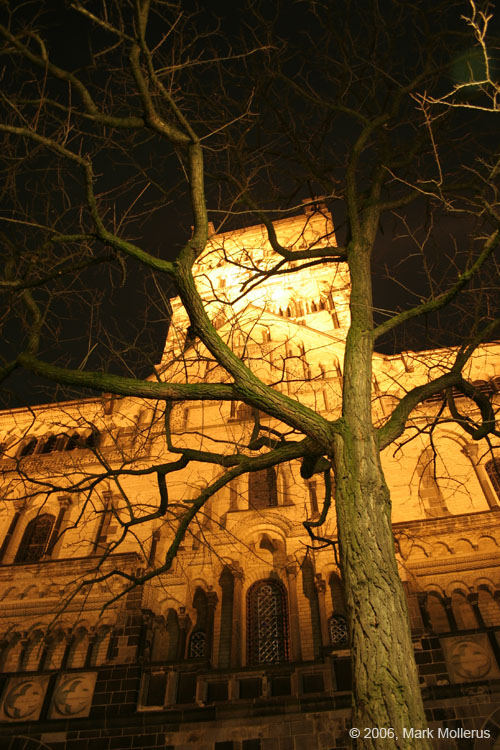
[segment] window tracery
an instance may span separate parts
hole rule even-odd
[[[268,579],[254,583],[248,593],[248,660],[250,664],[279,663],[288,660],[288,623],[286,601],[286,594],[281,584],[276,581]]]
[[[330,645],[335,648],[348,647],[348,631],[347,620],[343,615],[337,614],[332,614],[328,621],[328,629]]]

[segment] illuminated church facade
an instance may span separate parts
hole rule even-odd
[[[5,411],[0,414],[2,489],[0,533],[0,737],[8,750],[71,750],[143,748],[221,750],[317,750],[349,747],[350,663],[342,584],[333,545],[312,550],[303,521],[319,519],[325,493],[320,474],[306,481],[293,462],[235,478],[210,497],[188,529],[171,570],[120,596],[129,581],[113,571],[139,576],[161,564],[183,514],[203,491],[224,473],[220,466],[194,458],[165,475],[158,467],[181,460],[180,448],[209,453],[249,452],[257,418],[263,435],[276,438],[286,428],[242,404],[213,401],[176,404],[167,420],[161,404],[137,398],[103,396],[98,398]],[[500,445],[471,441],[450,419],[438,419],[430,441],[423,428],[441,411],[441,398],[423,403],[413,414],[402,440],[382,453],[382,462],[391,492],[397,557],[408,597],[414,644],[430,726],[460,731],[489,729],[490,745],[472,739],[469,748],[490,747],[500,736]],[[333,419],[340,411],[343,351],[349,320],[349,277],[346,265],[317,265],[286,274],[270,274],[255,285],[255,271],[275,264],[263,226],[213,236],[197,270],[197,283],[217,330],[259,377]],[[453,349],[375,355],[373,366],[373,421],[382,424],[404,391],[437,375],[454,357]],[[189,339],[188,322],[179,301],[175,300],[164,353],[153,377],[175,382],[220,382],[224,373],[197,341]],[[298,249],[333,241],[331,218],[320,208],[274,224],[282,244]],[[500,344],[481,344],[468,365],[467,378],[500,405]],[[321,536],[336,541],[336,520],[331,513],[320,529]]]

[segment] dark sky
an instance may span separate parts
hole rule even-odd
[[[114,261],[65,279],[56,289],[48,317],[42,352],[48,359],[67,365],[147,375],[160,356],[168,322],[168,296],[173,293],[166,279],[154,279],[149,271],[133,261]],[[327,107],[306,105],[292,93],[280,100],[281,91],[275,80],[267,89],[255,78],[254,123],[247,130],[234,126],[233,148],[238,138],[245,139],[243,170],[256,173],[254,191],[265,205],[282,209],[324,191],[324,184],[339,185],[345,167],[343,155],[353,136],[353,123],[339,115],[331,126],[332,113]],[[339,24],[342,35],[364,39],[364,14],[342,14],[325,4],[321,18],[312,11],[305,17],[303,3],[288,3],[280,13],[278,4],[265,5],[259,22],[225,2],[214,2],[198,11],[188,29],[218,30],[216,35],[197,40],[185,54],[191,59],[230,54],[265,41],[271,25],[275,21],[274,43],[281,48],[284,75],[305,81],[326,100],[334,71],[321,55],[322,23]],[[456,275],[456,263],[462,261],[476,220],[466,215],[445,216],[439,209],[431,215],[424,197],[400,214],[382,219],[374,255],[374,305],[379,320],[389,311],[403,308],[429,292],[422,264],[424,256],[433,277],[444,284]],[[151,189],[135,206],[143,215],[128,224],[126,234],[151,252],[172,258],[189,235],[192,221],[179,156],[149,140],[110,151],[101,135],[95,151],[101,190],[109,191],[108,212],[124,213],[137,186],[120,187],[130,178],[130,158],[135,158],[161,186],[161,191]],[[109,96],[110,86],[121,92],[121,75],[110,67],[95,71],[91,58],[109,38],[94,30],[63,2],[33,3],[16,14],[25,22],[33,9],[44,9],[41,25],[53,62],[77,73]],[[178,92],[201,132],[220,116],[213,104],[223,91],[229,114],[258,72],[258,56],[253,55],[246,66],[201,67],[192,90]],[[473,317],[478,295],[473,285],[459,307],[448,316],[430,317],[379,344],[384,351],[455,343],[466,311]],[[36,154],[23,175],[16,176],[17,198],[24,207],[32,205],[34,185],[41,186],[35,207],[41,217],[59,209],[53,186],[60,187],[60,174],[44,154]],[[401,75],[418,63],[411,41],[412,28],[391,25],[392,2],[381,3],[388,38],[373,36],[371,54],[397,61]],[[75,394],[47,385],[18,370],[4,385],[3,406],[13,406],[67,397]],[[453,159],[469,157],[478,144],[486,153],[497,140],[488,134],[489,122],[471,116],[482,139],[468,137],[471,126],[466,116],[458,115],[452,129],[457,146],[442,154],[451,172],[457,172]],[[228,208],[232,192],[223,170],[227,167],[224,149],[214,149],[207,157],[208,206]],[[436,10],[435,25],[447,23],[450,50],[461,33],[457,49],[468,49],[457,6],[449,3],[440,17]],[[368,48],[353,45],[352,73],[360,76],[359,97],[372,95],[367,77],[371,62]],[[20,342],[19,323],[9,316],[3,328],[3,354],[8,360]],[[13,92],[30,90],[29,70],[12,66],[7,90]],[[340,243],[348,237],[343,200],[329,201]],[[28,257],[34,234],[4,231],[10,241]],[[262,146],[268,155],[279,150],[272,172],[257,163],[256,156]],[[80,188],[69,180],[65,190],[69,219]],[[450,67],[443,69],[440,85],[447,88],[460,56],[450,54]],[[416,240],[424,238],[431,219],[435,223],[423,255],[417,251]],[[294,148],[294,138],[310,161],[302,173]],[[225,229],[255,223],[255,217],[229,219]],[[164,30],[159,19],[155,18],[150,42],[160,41]],[[64,86],[47,84],[47,91],[55,98],[67,96]],[[411,140],[411,122],[408,132],[395,132],[391,137]],[[49,298],[43,288],[33,292],[42,304]],[[484,310],[491,312],[492,293],[484,299]],[[288,120],[278,133],[282,106]],[[412,241],[403,230],[405,222],[415,234]],[[375,96],[373,107],[383,103],[384,89],[380,87],[380,103]],[[81,139],[84,149],[91,142],[89,133]],[[7,196],[7,213],[13,209],[12,196]],[[488,268],[487,283],[494,277],[494,267]],[[229,71],[222,89],[220,72]],[[110,66],[119,61],[111,54],[107,59]],[[310,3],[308,9],[321,8],[321,4]],[[316,39],[319,47],[313,50],[310,43]],[[217,223],[220,212],[209,217]],[[185,16],[191,8],[182,3]]]

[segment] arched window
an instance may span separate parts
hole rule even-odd
[[[478,622],[471,604],[466,597],[461,591],[456,591],[452,593],[451,601],[452,611],[458,630],[476,629],[478,626]]]
[[[43,662],[43,670],[56,670],[60,669],[66,648],[66,637],[64,631],[61,629],[57,629],[53,632],[48,633],[46,640],[46,647]]]
[[[89,644],[89,638],[87,630],[84,626],[79,626],[74,632],[71,639],[66,663],[66,667],[71,668],[77,668],[85,666]]]
[[[65,450],[67,451],[71,451],[75,449],[79,446],[79,443],[80,439],[78,434],[76,433],[72,433],[69,437],[65,446]]]
[[[105,625],[101,625],[98,629],[90,650],[90,666],[99,666],[103,664],[107,661],[111,635],[111,626]]]
[[[500,500],[500,458],[496,457],[495,458],[486,463],[485,467],[487,474],[499,500]]]
[[[269,507],[275,507],[278,505],[277,498],[277,487],[276,474],[273,466],[259,471],[249,473],[249,505],[251,509],[261,509]]]
[[[30,632],[28,639],[23,652],[21,663],[21,669],[24,671],[38,671],[45,646],[44,633],[39,627]]]
[[[26,442],[22,447],[19,453],[20,457],[28,456],[33,454],[37,446],[37,438],[32,438]]]
[[[43,454],[49,453],[55,450],[57,445],[58,437],[57,435],[50,435],[43,443],[40,451],[39,452]]]
[[[426,607],[429,617],[432,629],[436,633],[450,632],[450,624],[442,598],[438,592],[428,592]]]
[[[271,663],[279,663],[288,660],[288,623],[286,599],[286,593],[282,585],[277,581],[268,579],[256,582],[249,590],[247,599],[248,653],[248,664],[253,665]]]
[[[38,562],[43,556],[48,548],[52,530],[55,520],[53,515],[44,513],[37,516],[29,522],[23,535],[14,563],[25,563]]]

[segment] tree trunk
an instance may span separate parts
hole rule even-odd
[[[409,748],[415,746],[415,740],[404,736],[403,728],[423,729],[427,726],[414,656],[405,593],[397,570],[390,516],[390,495],[383,476],[377,451],[370,450],[370,446],[346,440],[336,463],[337,486],[336,501],[341,561],[350,626],[354,701],[352,726],[361,729],[362,748]],[[394,728],[396,737],[364,737],[365,728]],[[419,739],[418,747],[424,749],[433,747],[429,740]]]
[[[369,243],[352,248],[349,262],[352,284],[350,304],[351,323],[346,342],[344,365],[343,414],[344,432],[334,438],[332,454],[335,469],[336,505],[341,563],[349,622],[353,668],[353,711],[352,726],[360,730],[360,745],[364,748],[414,748],[417,743],[420,750],[432,747],[431,740],[410,738],[403,730],[423,730],[427,727],[413,650],[406,598],[397,568],[392,530],[390,494],[382,471],[377,435],[372,422],[372,382],[373,330]],[[367,735],[369,728],[394,728],[394,737]]]

